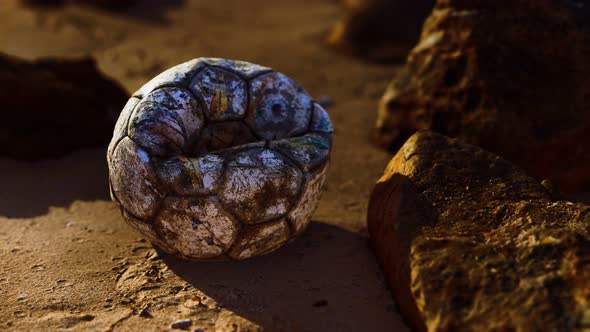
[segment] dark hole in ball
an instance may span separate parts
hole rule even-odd
[[[274,115],[280,115],[282,112],[282,105],[278,104],[274,104],[272,107],[272,111]]]

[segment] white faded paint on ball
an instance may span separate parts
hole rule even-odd
[[[233,147],[227,148],[222,151],[218,151],[215,153],[219,153],[229,157],[245,151],[257,149],[262,149],[266,148],[266,143],[264,142],[258,142],[256,143],[249,143]]]
[[[123,211],[122,216],[126,223],[139,232],[149,241],[167,252],[171,253],[175,253],[175,250],[169,246],[166,242],[162,241],[162,239],[159,234],[155,231],[154,226],[151,222],[145,221],[137,218],[131,215],[124,210]]]
[[[203,61],[210,65],[214,66],[218,66],[223,68],[232,70],[247,78],[250,78],[272,70],[270,68],[247,62],[238,60],[234,60],[219,58],[204,58]]]
[[[258,77],[251,82],[250,91],[250,111],[245,120],[246,122],[258,136],[268,140],[278,139],[303,134],[308,128],[310,122],[312,110],[312,100],[306,92],[297,84],[283,74],[272,72]]]
[[[302,177],[301,172],[287,163],[285,159],[274,151],[265,149],[241,151],[227,165],[225,182],[219,196],[225,206],[237,216],[244,223],[259,223],[281,217],[289,207],[289,203],[297,193]]]
[[[199,211],[195,212],[203,222],[207,222],[211,231],[217,240],[218,239],[226,248],[235,240],[239,226],[238,222],[233,219],[223,208],[218,200],[213,198],[207,200],[202,208],[202,212]]]
[[[235,74],[219,68],[211,67],[203,70],[195,77],[190,89],[196,94],[200,94],[204,100],[206,108],[205,114],[209,120],[213,121],[236,120],[241,119],[245,114],[247,106],[248,95],[246,82]]]
[[[224,159],[217,155],[213,154],[209,154],[199,159],[199,164],[201,172],[202,186],[205,191],[210,192],[214,192],[217,188],[222,177],[223,165]]]
[[[136,154],[137,152],[137,156],[139,159],[143,164],[147,164],[150,162],[150,158],[148,153],[145,151],[141,149],[137,149]]]
[[[156,187],[157,178],[155,172],[152,167],[147,153],[134,143],[130,138],[125,137],[118,145],[113,154],[110,170],[110,179],[113,191],[115,196],[124,209],[128,211],[133,215],[140,218],[148,220],[153,216],[163,195]]]
[[[193,228],[190,223],[182,220],[168,219],[161,218],[157,220],[158,227],[165,233],[170,232],[174,232],[177,237],[168,239],[167,243],[169,243],[175,252],[178,252],[187,258],[193,257],[204,258],[214,257],[222,254],[223,250],[218,242],[213,238],[211,233],[203,225]]]
[[[276,153],[270,150],[263,150],[260,154],[260,159],[264,165],[266,167],[273,168],[277,168],[282,167],[285,165],[284,161],[280,159]]]
[[[211,198],[186,198],[167,198],[162,209],[155,222],[161,235],[165,237],[173,248],[188,258],[209,258],[217,256],[226,251],[237,236],[238,224],[220,207],[218,202]]]
[[[328,114],[322,106],[314,102],[313,107],[314,107],[311,121],[310,125],[309,130],[313,132],[320,132],[330,134],[334,132],[333,126]]]
[[[294,207],[289,213],[287,217],[291,222],[294,234],[298,235],[302,233],[308,225],[311,220],[311,218],[319,203],[320,196],[325,182],[329,163],[327,163],[319,172],[308,175],[305,181],[300,199]]]
[[[287,139],[279,140],[271,142],[270,147],[288,157],[301,169],[305,172],[308,172],[323,164],[328,160],[330,152],[330,145],[329,138],[325,137],[328,134],[322,134],[310,133],[303,136]]]
[[[207,195],[214,194],[221,184],[223,173],[223,167],[224,159],[220,156],[213,154],[209,154],[202,157],[193,158],[189,158],[181,156],[168,159],[161,162],[157,165],[157,171],[160,181],[167,190],[173,194],[182,196],[199,195]]]
[[[127,130],[129,118],[130,118],[133,111],[141,99],[131,97],[128,101],[121,112],[118,119],[117,119],[113,133],[113,136],[107,150],[107,158],[108,162],[110,162],[114,150],[118,144],[123,138],[127,136],[128,132]]]
[[[154,91],[140,101],[135,109],[129,122],[129,136],[151,153],[160,156],[177,155],[182,153],[188,148],[194,137],[198,136],[203,123],[203,116],[198,104],[188,90],[177,88],[163,88]]]
[[[200,69],[207,65],[201,58],[197,58],[178,65],[168,69],[158,75],[151,80],[134,93],[134,96],[141,98],[156,89],[166,86],[181,86],[185,85],[187,80],[191,78]]]
[[[273,205],[266,208],[265,215],[270,216],[281,216],[285,214],[286,213],[289,206],[289,203],[287,199],[278,199],[276,203]]]
[[[235,163],[230,164],[230,166],[254,166],[254,162],[250,157],[249,155],[240,154],[242,155],[238,155],[238,156]]]

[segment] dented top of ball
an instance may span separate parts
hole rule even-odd
[[[309,96],[303,88],[288,77],[269,68],[241,61],[212,58],[198,58],[168,69],[147,83],[134,94],[120,114],[108,152],[111,191],[113,199],[121,205],[124,219],[165,251],[190,259],[202,259],[224,257],[239,259],[273,251],[304,230],[317,204],[326,173],[331,148],[333,128],[327,112]]]

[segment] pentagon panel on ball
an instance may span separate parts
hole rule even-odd
[[[328,113],[308,95],[304,89],[288,77],[269,68],[247,62],[215,58],[198,58],[169,69],[148,82],[135,93],[121,112],[107,154],[112,199],[120,206],[124,220],[147,239],[164,251],[184,259],[197,260],[222,259],[243,259],[272,252],[302,233],[308,225],[318,204],[327,173],[331,149],[333,129]]]

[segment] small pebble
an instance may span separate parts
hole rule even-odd
[[[184,330],[188,330],[192,324],[192,320],[188,319],[183,319],[185,320],[179,320],[171,324],[171,328],[176,329]]]
[[[147,305],[143,307],[139,313],[139,317],[140,316],[144,318],[152,318],[152,316],[150,312],[149,313],[149,308]]]
[[[66,225],[67,228],[73,227],[74,225],[74,223],[70,222],[69,221]]]
[[[79,318],[84,321],[91,321],[95,319],[95,316],[94,315],[86,314]]]
[[[31,269],[38,271],[44,270],[45,268],[43,264],[35,264],[31,266]]]
[[[148,259],[153,261],[156,260],[160,259],[161,257],[157,251],[155,251]]]

